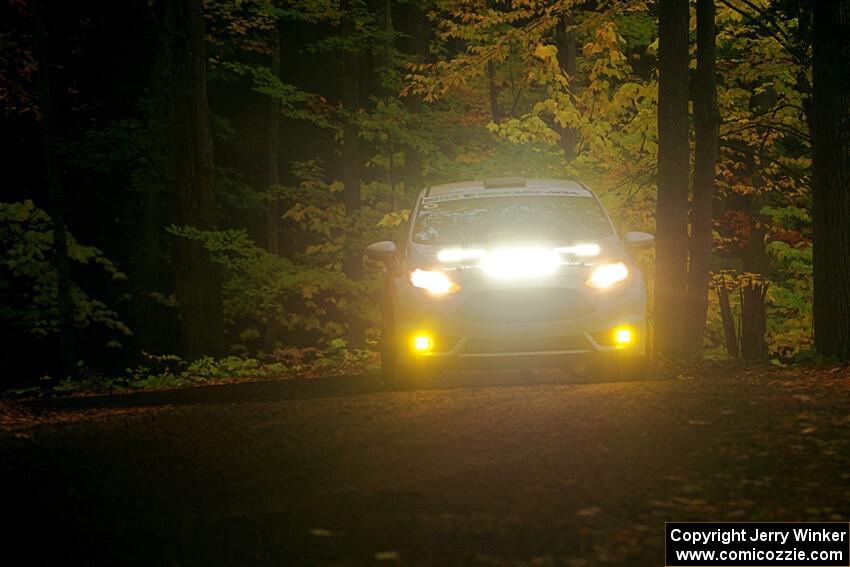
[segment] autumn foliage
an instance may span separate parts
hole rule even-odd
[[[196,357],[204,353],[271,360],[288,349],[372,349],[377,341],[380,266],[363,262],[362,245],[395,235],[419,189],[431,183],[497,176],[576,177],[599,193],[619,229],[655,231],[659,165],[659,3],[636,0],[601,2],[518,0],[362,1],[288,0],[180,0],[190,8],[203,9],[195,53],[203,53],[205,96],[174,82],[180,46],[168,46],[168,27],[186,23],[159,0],[131,7],[118,3],[103,11],[71,2],[45,15],[54,72],[50,87],[57,120],[54,145],[65,192],[76,356],[81,372],[116,373],[145,361],[141,352]],[[717,164],[708,203],[711,234],[706,323],[693,354],[716,358],[741,355],[782,365],[823,359],[812,350],[812,155],[808,118],[812,91],[810,13],[791,2],[724,0],[715,4]],[[60,327],[48,200],[38,162],[25,147],[37,139],[42,115],[35,87],[39,69],[31,31],[38,4],[22,0],[0,7],[0,119],[4,138],[26,142],[5,152],[13,163],[0,209],[0,315],[3,319],[3,388],[57,372],[57,361],[36,354],[56,347]],[[204,96],[195,118],[206,116],[212,153],[195,173],[208,174],[211,210],[195,216],[184,163],[196,154],[176,151],[174,104],[192,100]],[[186,328],[210,329],[201,315],[217,309],[222,337],[196,336],[188,347]],[[696,71],[696,11],[689,19],[689,74]],[[190,299],[184,282],[211,283],[205,297]],[[137,29],[127,36],[114,28],[115,21],[133,21]],[[638,258],[647,276],[654,273],[654,253]],[[186,281],[180,274],[206,260],[211,264]],[[694,124],[690,119],[687,149],[693,156]]]

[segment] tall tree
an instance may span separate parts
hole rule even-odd
[[[655,292],[655,349],[666,357],[677,358],[683,355],[683,319],[687,286],[688,204],[689,153],[688,136],[688,82],[689,48],[688,39],[689,5],[688,0],[659,0],[659,15],[658,169],[656,223],[657,234]]]
[[[203,0],[169,0],[164,2],[161,28],[168,79],[169,118],[174,169],[173,203],[175,220],[178,225],[204,230],[216,230],[216,203],[213,184],[213,153],[206,88],[206,66]],[[206,355],[220,355],[223,350],[223,323],[220,269],[210,258],[209,253],[201,243],[187,238],[178,238],[175,250],[176,289],[181,319],[185,355],[191,359]]]
[[[269,97],[269,112],[267,158],[267,177],[266,182],[268,194],[266,202],[265,218],[266,222],[266,249],[271,253],[276,255],[280,253],[279,230],[281,219],[280,200],[274,187],[280,183],[280,140],[281,100],[272,93]],[[281,75],[281,49],[280,22],[274,21],[270,36],[270,70],[274,78],[280,81]],[[264,334],[264,346],[267,351],[272,351],[276,344],[278,328],[275,318],[270,316],[266,322]]]
[[[354,280],[362,280],[364,273],[362,258],[363,254],[359,224],[355,221],[361,209],[361,164],[359,130],[356,117],[359,105],[360,75],[359,57],[360,53],[356,37],[355,10],[358,6],[357,0],[344,0],[341,6],[343,13],[341,30],[346,44],[343,48],[342,59],[342,100],[344,124],[342,130],[342,163],[343,201],[348,219],[343,264],[343,270],[347,278]],[[351,320],[349,324],[349,340],[358,347],[365,341],[363,321]]]
[[[161,141],[167,137],[167,124],[168,108],[164,83],[167,79],[161,53],[153,65],[150,86],[152,96],[146,106],[147,129],[143,136],[143,146],[145,169],[137,173],[138,187],[142,194],[141,227],[137,243],[139,252],[135,273],[130,279],[134,283],[133,300],[133,330],[135,343],[139,349],[148,352],[172,352],[177,335],[174,314],[172,309],[153,299],[152,294],[171,288],[170,267],[167,263],[169,246],[161,227],[170,223],[169,194],[170,153]]]
[[[575,85],[575,80],[577,73],[577,43],[575,29],[575,22],[571,11],[564,11],[560,16],[558,25],[556,29],[558,45],[558,59],[559,67],[566,77],[571,87]],[[576,157],[577,129],[570,127],[561,127],[559,130],[561,146],[564,152],[564,156],[567,161],[571,161]]]
[[[266,205],[266,236],[267,250],[274,254],[278,254],[280,249],[279,241],[280,209],[279,199],[273,194],[273,187],[280,182],[279,164],[280,158],[280,124],[281,106],[279,96],[269,95],[269,104],[267,186],[270,193]],[[270,59],[270,69],[273,76],[280,81],[281,74],[281,43],[279,22],[275,22],[271,32],[270,45],[271,50]]]
[[[405,25],[404,31],[408,38],[406,46],[407,54],[413,62],[420,63],[427,61],[429,53],[429,23],[426,13],[427,3],[412,2],[402,6],[406,16],[403,21]],[[421,183],[422,169],[422,156],[418,147],[407,143],[404,147],[404,163],[402,173],[405,189],[414,188],[418,189]],[[422,108],[422,99],[418,96],[406,96],[403,101],[407,112],[414,116],[418,115]]]
[[[716,67],[715,8],[714,0],[697,0],[696,10],[697,32],[697,67],[694,79],[693,103],[694,107],[695,151],[691,219],[690,257],[688,277],[688,302],[685,320],[685,347],[689,354],[698,355],[701,351],[706,325],[712,244],[712,206],[714,193],[715,171],[718,157],[719,123],[716,95]]]
[[[489,102],[491,114],[491,118],[494,123],[499,123],[503,117],[498,103],[499,88],[496,81],[496,68],[494,60],[488,60],[486,64],[486,72],[488,83]]]
[[[51,23],[48,3],[41,1],[35,7],[35,48],[38,65],[38,78],[39,108],[41,116],[41,139],[44,173],[53,225],[54,253],[53,261],[57,276],[57,293],[59,324],[59,357],[61,378],[72,376],[74,372],[73,317],[73,309],[67,239],[64,210],[64,195],[57,160],[55,126],[55,106],[52,100],[52,88],[50,72]]]
[[[813,67],[813,99],[811,118],[813,156],[814,246],[813,268],[814,276],[814,324],[815,344],[819,354],[834,356],[845,362],[850,361],[850,0],[819,0],[813,3],[814,16]]]
[[[384,0],[383,11],[383,31],[384,35],[383,50],[384,102],[388,104],[390,98],[397,95],[397,89],[388,87],[389,79],[393,70],[394,30],[392,16],[392,0]],[[396,191],[395,143],[392,130],[387,128],[386,150],[388,165],[387,171],[390,190],[390,200],[393,211],[397,208]]]

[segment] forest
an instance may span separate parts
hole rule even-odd
[[[582,180],[599,195],[619,229],[653,232],[657,245],[637,258],[648,281],[653,355],[657,360],[742,359],[780,366],[835,365],[850,362],[850,1],[797,0],[156,0],[65,2],[45,0],[10,0],[0,5],[0,128],[4,185],[0,205],[0,390],[22,392],[179,385],[223,378],[368,373],[375,367],[380,336],[382,265],[363,257],[366,244],[396,238],[420,189],[439,183],[507,176]]]

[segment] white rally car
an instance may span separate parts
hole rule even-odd
[[[641,232],[627,232],[620,238],[595,193],[576,181],[542,179],[504,178],[433,186],[422,191],[411,211],[401,242],[380,241],[367,247],[367,256],[387,264],[387,276],[383,299],[382,371],[387,382],[417,381],[425,369],[571,367],[585,361],[592,374],[625,379],[642,375],[646,357],[645,283],[629,256],[629,250],[650,245],[654,236]]]

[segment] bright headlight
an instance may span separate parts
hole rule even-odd
[[[441,271],[436,270],[432,271],[417,269],[411,273],[410,278],[411,284],[415,287],[425,290],[436,295],[443,295],[457,292],[461,287],[450,280],[446,274]]]
[[[481,265],[486,274],[495,278],[531,278],[551,275],[557,270],[561,263],[561,258],[555,251],[536,248],[517,248],[513,249],[504,249],[492,251],[483,258]]]
[[[628,277],[629,273],[628,268],[621,262],[600,265],[593,268],[587,281],[587,285],[593,288],[600,289],[605,289],[609,288],[615,284],[624,280]]]

